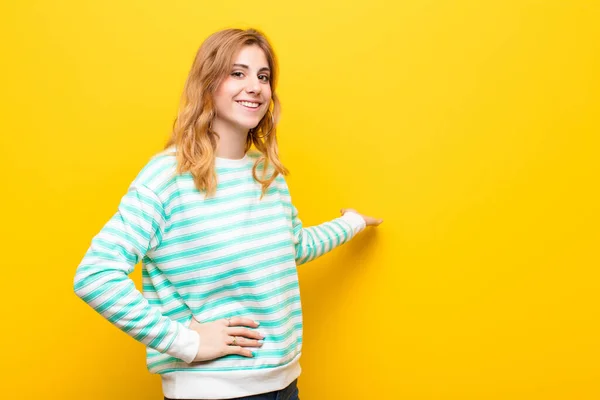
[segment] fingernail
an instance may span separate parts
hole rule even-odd
[[[258,343],[260,345],[261,345],[265,342],[263,340],[259,340]]]
[[[258,327],[260,324],[260,323],[261,322],[255,321]]]

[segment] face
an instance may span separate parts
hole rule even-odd
[[[224,134],[231,132],[246,134],[249,129],[256,127],[267,111],[271,100],[270,73],[266,56],[262,49],[256,45],[243,46],[235,58],[228,75],[220,85],[214,95],[216,114],[212,127],[217,133]]]

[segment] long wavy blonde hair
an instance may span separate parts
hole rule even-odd
[[[253,167],[253,178],[262,185],[262,196],[278,174],[287,175],[288,171],[279,160],[276,129],[281,107],[275,90],[278,71],[277,60],[272,47],[263,33],[254,29],[226,29],[213,34],[204,41],[198,50],[184,86],[177,117],[174,122],[172,134],[165,147],[176,146],[177,172],[179,174],[190,172],[199,191],[206,191],[207,196],[215,195],[217,185],[217,178],[215,168],[215,158],[218,134],[211,129],[212,121],[216,114],[213,97],[216,90],[231,71],[235,56],[244,46],[257,45],[264,51],[270,69],[271,103],[268,110],[257,126],[249,131],[246,142],[246,152],[253,146],[261,153]],[[260,178],[256,172],[261,163],[263,167]],[[274,171],[267,177],[267,170]]]

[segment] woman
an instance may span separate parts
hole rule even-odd
[[[121,201],[118,211],[96,236],[77,270],[74,283],[76,294],[116,326],[147,346],[147,364],[150,372],[161,374],[165,399],[230,399],[242,397],[256,399],[298,399],[296,381],[300,373],[299,359],[302,345],[302,318],[296,266],[311,260],[348,241],[368,225],[377,225],[383,221],[361,215],[353,210],[342,210],[341,217],[312,228],[303,228],[283,177],[288,172],[279,161],[276,134],[279,102],[275,92],[277,65],[272,48],[263,34],[255,30],[228,29],[211,35],[200,47],[186,82],[179,112],[166,150],[151,159],[138,175]],[[143,296],[128,276],[140,259],[143,266]]]

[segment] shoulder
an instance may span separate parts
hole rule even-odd
[[[130,186],[143,186],[158,194],[164,186],[167,185],[175,178],[177,166],[177,162],[174,149],[170,148],[158,153],[152,156],[146,164],[140,171]]]

